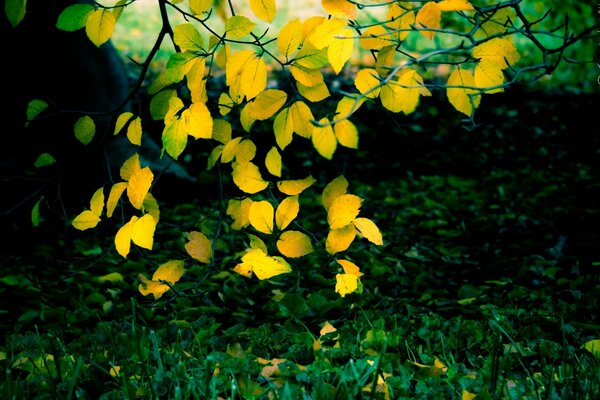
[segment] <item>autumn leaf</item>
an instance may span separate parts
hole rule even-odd
[[[352,223],[365,238],[376,245],[383,245],[382,235],[381,234],[378,227],[376,225],[372,220],[365,218],[357,218],[352,221]]]
[[[364,95],[370,98],[375,98],[379,96],[381,83],[379,75],[375,69],[366,68],[361,70],[355,75],[354,83],[359,92]]]
[[[473,6],[469,1],[465,0],[443,0],[437,4],[440,10],[445,12],[452,11],[469,11],[474,10]]]
[[[428,30],[427,29],[441,29],[441,11],[437,3],[433,1],[429,1],[420,9],[416,15],[415,21],[418,28],[424,29],[419,32],[429,39],[433,39],[436,32]]]
[[[329,120],[327,118],[323,118],[318,122],[323,126],[314,126],[311,138],[312,138],[312,142],[315,148],[320,155],[329,160],[331,160],[336,149],[337,145],[337,141],[332,127]]]
[[[354,240],[356,236],[356,229],[353,224],[349,224],[345,226],[337,229],[331,229],[328,234],[326,241],[326,251],[330,254],[335,254],[344,251],[349,248],[349,247]]]
[[[451,104],[459,111],[467,116],[471,116],[473,112],[479,105],[481,97],[476,90],[470,88],[477,86],[476,85],[473,76],[470,72],[461,68],[456,68],[449,77],[447,83],[447,96]]]
[[[236,186],[241,190],[247,193],[254,194],[260,192],[268,187],[268,182],[263,179],[257,166],[249,161],[245,163],[235,163],[233,169],[232,178]]]
[[[264,120],[269,118],[275,114],[285,103],[287,99],[287,95],[284,91],[276,89],[267,89],[259,94],[251,104],[250,114],[257,120]]]
[[[246,198],[242,200],[237,200],[233,199],[229,200],[227,209],[226,214],[233,218],[234,222],[231,224],[232,229],[238,230],[247,227],[250,223],[249,218],[249,214],[250,208],[253,202],[250,198]]]
[[[327,218],[331,229],[336,229],[344,227],[353,221],[357,216],[360,210],[360,207],[362,203],[362,199],[356,195],[348,194],[343,194],[334,199],[329,209]]]
[[[323,191],[321,200],[324,207],[328,212],[331,206],[331,205],[336,198],[347,193],[348,182],[344,176],[340,175],[327,184]]]
[[[310,238],[304,233],[297,231],[285,231],[280,236],[276,244],[277,247],[280,253],[287,257],[294,258],[303,256],[312,253],[314,250]]]
[[[350,148],[354,149],[358,149],[358,143],[359,139],[358,135],[358,131],[355,125],[349,120],[345,119],[338,122],[334,126],[334,133],[336,138],[340,145]]]
[[[494,61],[481,60],[475,68],[474,77],[475,86],[482,89],[486,89],[483,93],[491,94],[505,91],[502,87],[498,87],[494,89],[487,89],[492,87],[500,86],[504,83],[504,75],[499,64]]]
[[[361,35],[359,40],[361,47],[367,50],[378,50],[386,46],[392,45],[393,43],[390,36],[384,26],[380,25],[375,25],[366,29]]]
[[[242,258],[242,263],[245,264],[251,268],[253,273],[261,280],[268,279],[281,274],[291,272],[291,268],[287,262],[280,257],[270,257],[261,249],[257,248],[246,253]]]
[[[315,119],[309,107],[302,101],[296,101],[289,107],[293,123],[293,131],[300,136],[306,138],[311,138],[313,129],[312,121]]]
[[[274,226],[274,209],[272,205],[267,201],[263,200],[264,201],[253,202],[250,207],[249,214],[249,221],[252,226],[258,231],[267,234],[272,234]]]
[[[519,60],[520,56],[517,50],[511,40],[506,38],[494,38],[478,45],[473,49],[472,54],[473,57],[482,61],[489,62],[494,62],[498,65],[500,69],[505,69],[515,64]]]
[[[253,30],[256,25],[248,18],[244,16],[231,16],[225,23],[225,33],[228,39],[241,39],[248,35]]]
[[[185,249],[188,254],[193,258],[203,263],[209,264],[211,262],[212,254],[212,242],[207,236],[200,232],[196,231],[192,231],[187,234],[188,241],[185,245]]]
[[[250,6],[253,13],[259,18],[264,21],[271,23],[275,17],[276,13],[276,4],[275,0],[250,0]]]
[[[277,182],[277,187],[279,191],[290,196],[298,195],[305,190],[311,186],[317,181],[310,175],[304,179],[296,180],[286,180]]]
[[[240,88],[242,93],[246,96],[247,100],[250,100],[254,98],[266,88],[267,80],[267,68],[263,59],[255,56],[248,59],[243,68],[240,74]]]
[[[272,147],[267,154],[265,160],[265,165],[269,173],[275,176],[280,177],[282,172],[282,160],[281,156],[276,147]]]
[[[100,217],[93,212],[89,210],[85,210],[75,217],[71,224],[73,225],[73,227],[81,231],[93,228],[100,222]]]
[[[212,138],[213,124],[213,120],[207,106],[202,102],[195,102],[191,104],[189,108],[182,113],[181,118],[185,124],[186,133],[195,138],[196,139],[208,139]]]
[[[134,223],[131,232],[131,241],[138,246],[150,250],[153,248],[153,239],[156,226],[156,221],[153,216],[149,214],[145,214]]]
[[[356,5],[346,0],[322,0],[322,5],[325,10],[330,14],[335,17],[342,18],[347,18],[352,20],[356,19]]]
[[[277,37],[277,44],[280,51],[283,55],[287,58],[297,51],[299,47],[302,40],[302,25],[299,19],[296,18],[289,21],[281,28]]]
[[[358,275],[344,273],[346,274],[336,274],[336,279],[335,292],[340,294],[341,297],[346,297],[344,296],[348,294],[354,292],[358,289],[359,279]]]
[[[151,186],[154,176],[149,167],[145,167],[135,171],[129,179],[127,187],[127,195],[129,200],[133,207],[139,210],[142,209],[143,202]]]
[[[107,42],[113,34],[116,22],[115,15],[108,9],[100,8],[88,14],[86,21],[86,33],[89,39],[98,47]]]
[[[325,82],[321,82],[313,86],[308,86],[304,85],[297,81],[296,85],[299,93],[306,99],[312,102],[318,102],[323,100],[329,97],[330,93],[328,88]]]
[[[181,260],[171,260],[161,265],[155,272],[152,277],[152,280],[147,279],[144,275],[139,275],[140,283],[138,287],[139,292],[144,296],[152,294],[155,300],[160,298],[163,294],[169,290],[172,285],[179,281],[184,272],[184,262]],[[162,282],[167,282],[167,284]]]
[[[184,23],[176,26],[173,29],[173,39],[176,45],[180,47],[182,51],[194,51],[192,52],[202,51],[204,46],[204,40],[196,28],[192,24],[188,23]]]
[[[328,60],[337,76],[350,57],[354,48],[353,31],[349,28],[344,28],[337,33],[328,47]]]
[[[294,124],[292,114],[289,107],[286,107],[279,112],[274,120],[273,125],[273,130],[275,135],[275,139],[278,147],[283,150],[292,142],[293,138]]]
[[[284,230],[297,216],[299,212],[299,203],[298,196],[289,196],[282,201],[277,208],[275,215],[275,221],[277,226],[280,230]]]

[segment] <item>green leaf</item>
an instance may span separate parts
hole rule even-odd
[[[225,32],[228,39],[240,39],[248,35],[253,30],[256,25],[251,20],[244,16],[233,16],[226,21],[225,26]]]
[[[91,4],[73,4],[62,11],[58,17],[56,27],[61,30],[73,32],[86,26],[86,22],[89,14],[95,10],[95,7]]]
[[[92,140],[95,134],[95,124],[92,118],[88,116],[83,116],[75,123],[74,130],[75,136],[79,141],[85,145],[88,145]]]
[[[204,41],[202,37],[198,31],[193,25],[189,23],[179,25],[175,26],[174,31],[174,39],[175,43],[180,47],[182,51],[202,51],[204,46]]]
[[[40,223],[40,205],[44,198],[44,196],[41,196],[35,204],[31,211],[31,218],[32,224],[34,227],[38,227]]]
[[[39,168],[51,165],[57,162],[55,159],[51,154],[47,153],[43,153],[38,156],[38,157],[34,163],[35,168]]]
[[[13,28],[17,26],[23,19],[25,15],[26,8],[26,4],[27,0],[5,0],[5,13],[7,17]]]
[[[28,103],[26,113],[27,117],[27,121],[25,125],[27,127],[31,121],[47,108],[48,108],[48,104],[45,101],[37,99],[33,99]]]

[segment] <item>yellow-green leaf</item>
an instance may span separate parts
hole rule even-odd
[[[134,225],[138,220],[138,216],[132,216],[129,222],[128,222],[121,227],[115,236],[114,242],[116,250],[122,257],[126,258],[130,251],[132,230]]]
[[[77,120],[74,126],[74,132],[75,136],[79,141],[85,145],[87,145],[93,140],[95,133],[95,124],[92,118],[88,116],[83,116]]]
[[[322,198],[321,200],[325,210],[329,211],[330,208],[334,200],[338,197],[347,193],[348,182],[344,176],[340,175],[327,184],[322,193]]]
[[[281,53],[287,58],[297,51],[300,44],[302,40],[302,24],[298,18],[294,18],[286,23],[280,30],[277,36],[277,41],[278,47]]]
[[[293,128],[294,132],[301,136],[305,138],[311,138],[313,129],[312,121],[315,119],[309,107],[302,101],[295,101],[290,108],[291,115],[293,123]]]
[[[127,187],[127,182],[120,182],[114,184],[111,188],[108,199],[106,203],[106,214],[108,218],[111,218],[117,205],[120,198]]]
[[[356,75],[354,83],[359,92],[364,95],[370,98],[375,98],[379,95],[381,82],[378,74],[376,70],[368,68],[360,70]]]
[[[7,17],[13,28],[17,26],[22,21],[25,16],[26,10],[26,4],[27,0],[5,0],[5,5],[4,9]]]
[[[350,1],[344,0],[322,0],[322,5],[325,10],[334,17],[351,19],[352,20],[356,19],[356,5]]]
[[[299,212],[299,203],[298,196],[291,196],[286,198],[281,202],[277,208],[275,215],[275,221],[277,226],[280,230],[284,230],[297,216]]]
[[[231,87],[235,82],[239,80],[240,75],[248,61],[256,57],[256,53],[251,50],[243,50],[231,54],[227,59],[227,63],[225,68],[226,72],[226,84]]]
[[[352,262],[348,260],[342,259],[338,259],[340,260],[336,260],[339,265],[343,267],[342,268],[346,274],[351,274],[360,277],[364,275],[360,272],[360,268],[357,265]]]
[[[125,283],[124,278],[122,274],[118,272],[114,272],[101,276],[98,277],[97,280],[100,283],[108,282],[115,283]]]
[[[331,160],[335,151],[337,146],[337,142],[332,126],[327,118],[324,118],[319,121],[319,123],[325,126],[314,126],[312,136],[312,142],[315,148],[320,155],[327,159]]]
[[[293,119],[289,106],[280,111],[274,120],[273,125],[273,129],[275,136],[276,142],[279,148],[283,150],[292,142],[293,138],[293,134],[294,126]]]
[[[141,167],[138,153],[134,153],[132,156],[123,163],[120,169],[120,175],[123,180],[128,181],[132,175],[141,169]]]
[[[273,146],[269,151],[266,156],[265,161],[265,165],[269,173],[275,176],[281,177],[282,167],[282,160],[281,156],[276,147]]]
[[[497,86],[501,86],[504,82],[504,75],[499,64],[492,60],[482,60],[476,66],[474,74],[474,80],[475,84],[478,88],[485,89]],[[496,87],[498,88],[485,90],[484,93],[492,94],[502,92],[505,90],[501,87]]]
[[[213,0],[189,0],[189,4],[190,10],[194,15],[199,15],[208,12],[211,8],[213,4]]]
[[[279,191],[290,196],[298,195],[312,185],[316,181],[313,177],[309,175],[309,176],[303,179],[299,180],[286,180],[277,182],[277,187]]]
[[[207,165],[206,169],[208,170],[212,169],[220,157],[221,157],[224,146],[222,145],[217,145],[217,146],[213,148],[209,155],[207,159]]]
[[[353,274],[336,274],[336,282],[335,291],[342,297],[357,290],[358,288],[359,277]]]
[[[31,121],[35,118],[41,113],[48,108],[48,103],[42,100],[36,99],[32,99],[27,105],[26,113],[27,117],[27,121],[25,125],[27,127]]]
[[[304,233],[297,231],[286,231],[281,234],[276,244],[277,247],[280,253],[285,256],[291,258],[301,257],[311,253],[314,251],[310,238]]]
[[[134,145],[141,146],[142,132],[142,123],[140,117],[135,117],[129,124],[127,131],[127,137],[130,142]]]
[[[479,105],[481,97],[476,90],[469,88],[476,86],[473,76],[470,72],[461,68],[456,68],[449,77],[447,83],[447,95],[449,102],[453,105],[455,109],[468,116],[471,116],[473,112]]]
[[[414,70],[406,70],[400,75],[396,81],[390,81],[381,88],[380,98],[384,107],[393,112],[403,112],[408,115],[414,111],[419,102],[419,98],[421,94],[432,95],[424,86],[422,77]]]
[[[259,280],[267,279],[285,273],[291,272],[291,268],[287,262],[280,257],[268,257],[263,250],[257,248],[250,251],[242,257],[242,262],[247,265],[251,266],[252,270]]]
[[[93,195],[90,202],[90,211],[92,212],[99,217],[100,217],[104,208],[104,202],[105,198],[104,193],[104,188],[100,187]]]
[[[276,89],[267,89],[259,94],[251,104],[250,115],[257,120],[264,120],[269,118],[275,114],[285,103],[287,99],[287,95],[284,91]]]
[[[340,144],[341,145],[349,148],[358,149],[358,131],[354,124],[346,119],[339,122],[334,125],[334,130],[335,136]]]
[[[427,28],[432,29],[441,29],[441,11],[438,5],[435,1],[429,1],[420,9],[416,15],[416,19],[415,20],[417,27],[423,29],[421,32],[424,36],[432,40],[436,32],[435,31],[427,30]]]
[[[115,126],[114,133],[112,134],[116,135],[120,133],[121,131],[130,120],[135,117],[133,113],[129,112],[122,112],[117,119]]]
[[[318,49],[305,39],[302,46],[294,58],[294,65],[302,67],[308,69],[316,69],[324,67],[329,63],[327,56],[327,49],[326,47]]]
[[[245,163],[235,163],[233,168],[232,177],[235,184],[239,189],[247,193],[254,194],[260,192],[268,187],[268,182],[263,179],[257,166],[250,162]]]
[[[34,163],[34,168],[39,168],[51,165],[55,163],[56,163],[56,159],[49,153],[41,153],[37,158]]]
[[[192,52],[202,51],[204,46],[204,41],[202,37],[196,28],[192,24],[188,23],[178,25],[173,28],[173,36],[175,44],[179,46],[182,51],[194,51]]]
[[[212,138],[225,145],[227,142],[231,141],[232,137],[232,128],[231,124],[227,121],[223,119],[213,119],[213,127]]]
[[[157,224],[158,224],[160,217],[160,212],[157,200],[156,200],[150,191],[146,196],[143,203],[143,209],[154,218]]]
[[[169,109],[169,105],[170,99],[177,96],[176,91],[172,89],[168,89],[160,92],[154,95],[150,103],[150,112],[153,120],[160,120],[164,119]]]
[[[149,167],[145,167],[133,173],[128,182],[127,189],[127,195],[129,200],[133,207],[139,210],[142,208],[143,202],[151,186],[154,176]]]
[[[212,138],[213,124],[213,120],[207,107],[203,102],[196,102],[191,104],[189,108],[181,114],[186,126],[187,133],[196,139],[208,139]]]
[[[253,57],[248,59],[243,68],[240,74],[240,86],[241,92],[245,95],[247,100],[251,100],[264,90],[266,88],[267,80],[267,72],[266,65],[262,58],[257,57]]]
[[[383,245],[382,236],[379,229],[373,221],[369,219],[365,218],[355,218],[352,222],[361,234],[368,240],[376,245]]]
[[[600,359],[600,339],[592,339],[594,340],[587,341],[583,346],[583,348],[593,354],[596,358]]]
[[[153,246],[153,238],[156,226],[156,221],[153,216],[149,214],[146,214],[136,221],[135,221],[132,227],[131,234],[131,241],[138,246],[146,249],[151,250]]]
[[[473,400],[476,398],[476,394],[468,392],[467,390],[463,389],[462,392],[461,396],[461,400]]]
[[[212,254],[212,242],[207,236],[200,232],[196,231],[192,231],[187,234],[188,241],[185,245],[185,249],[188,254],[193,258],[203,263],[207,264],[211,262]]]
[[[241,39],[248,35],[253,30],[256,25],[248,18],[244,16],[231,16],[225,23],[225,31],[227,39]]]
[[[275,17],[276,13],[276,4],[275,0],[250,0],[250,5],[251,9],[255,16],[264,21],[271,23]]]
[[[335,73],[339,74],[343,67],[350,57],[354,48],[353,31],[349,28],[345,28],[340,31],[337,34],[329,45],[328,50],[328,59]]]
[[[263,201],[253,202],[250,207],[249,214],[249,220],[251,225],[258,231],[267,234],[273,234],[274,209],[272,205],[267,201]]]
[[[255,158],[256,152],[256,145],[249,139],[244,139],[236,146],[235,151],[235,158],[238,163],[245,163],[250,161]]]
[[[240,143],[242,139],[242,137],[237,137],[227,142],[223,148],[223,150],[221,156],[221,162],[223,163],[227,163],[231,162],[235,158],[237,147]]]
[[[242,127],[246,132],[250,132],[251,129],[256,119],[252,114],[252,108],[255,102],[251,102],[246,104],[240,113],[240,123]]]
[[[89,210],[85,210],[75,217],[72,223],[73,227],[81,231],[93,228],[100,222],[100,217],[95,213]]]
[[[56,27],[61,30],[68,31],[76,31],[86,26],[86,21],[89,14],[95,10],[95,7],[91,4],[72,4],[64,9],[59,15],[57,20]],[[6,2],[10,2],[10,0]]]
[[[246,227],[250,224],[249,217],[250,208],[253,202],[250,198],[246,198],[243,200],[235,200],[233,199],[229,200],[227,209],[226,214],[232,217],[234,221],[231,225],[232,229],[239,230]]]
[[[268,253],[267,247],[263,240],[258,237],[258,236],[251,234],[247,234],[249,241],[249,248],[252,249],[261,249],[265,254],[269,254]]]
[[[327,237],[326,242],[326,251],[330,254],[334,254],[348,249],[351,244],[354,240],[356,236],[356,230],[353,224],[349,224],[341,228],[335,229],[330,230]]]
[[[331,95],[326,84],[322,82],[316,85],[309,87],[304,85],[297,81],[297,87],[298,91],[303,97],[312,102],[318,102],[325,99]]]
[[[330,229],[336,229],[341,228],[351,223],[356,218],[359,213],[362,202],[361,198],[355,195],[349,194],[343,194],[334,199],[328,211],[328,222],[330,226]]]
[[[361,96],[356,98],[345,96],[338,102],[336,109],[336,118],[346,118],[350,117],[353,113],[359,109],[364,102],[365,98]]]
[[[187,145],[187,139],[188,135],[186,123],[180,119],[175,119],[165,126],[162,135],[162,140],[164,149],[173,159],[177,159],[185,149]]]
[[[114,31],[116,20],[115,15],[108,9],[100,8],[88,14],[86,21],[86,33],[90,40],[98,47],[99,47],[110,39]]]

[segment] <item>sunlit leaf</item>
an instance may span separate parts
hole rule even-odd
[[[325,10],[334,17],[351,19],[352,20],[356,19],[356,5],[346,0],[322,0],[322,5]]]
[[[461,396],[461,400],[472,400],[476,398],[476,394],[468,392],[467,390],[463,389],[462,392]]]
[[[354,46],[353,32],[351,28],[344,28],[336,34],[336,35],[329,45],[328,50],[328,59],[335,73],[338,74],[351,56]]]
[[[381,82],[380,83],[379,75],[376,70],[367,68],[360,70],[356,75],[354,83],[359,92],[370,98],[375,98],[379,95]]]
[[[331,160],[336,149],[337,145],[337,141],[332,127],[329,120],[327,118],[324,118],[319,121],[319,123],[325,126],[314,126],[312,136],[312,142],[315,148],[320,155],[327,159]]]
[[[408,11],[404,9],[399,5],[401,3],[392,3],[389,7],[387,18],[388,21],[390,21],[387,25],[390,30],[395,32],[390,34],[392,35],[396,41],[404,41],[412,30],[411,28],[415,22],[415,13],[412,11]],[[382,55],[384,55],[383,49],[380,49],[378,56],[378,62],[383,59]],[[394,51],[391,52],[392,58],[395,51],[395,46],[391,47]],[[385,65],[391,65],[394,63],[387,63]],[[389,49],[389,46],[385,47]]]
[[[175,44],[179,46],[182,51],[202,51],[204,46],[204,41],[202,37],[196,28],[192,24],[188,23],[177,25],[173,28],[173,36]]]
[[[383,245],[383,239],[378,227],[376,225],[372,220],[365,218],[355,218],[352,222],[361,234],[368,240],[376,245]]]
[[[312,185],[316,181],[313,177],[309,175],[309,176],[303,179],[299,180],[286,180],[277,182],[277,187],[279,191],[290,196],[298,195]]]
[[[474,78],[470,72],[461,68],[457,68],[450,75],[447,82],[447,95],[449,102],[453,105],[455,109],[468,116],[471,116],[473,112],[479,105],[481,97],[476,90],[470,88],[475,86]]]
[[[298,92],[306,99],[312,102],[318,102],[327,98],[331,95],[325,82],[322,82],[310,87],[304,85],[297,81],[296,87],[297,85]]]
[[[111,37],[114,31],[116,20],[115,15],[108,9],[100,8],[88,14],[86,21],[86,33],[90,40],[98,47],[107,42]]]
[[[104,202],[105,198],[104,193],[104,188],[100,187],[93,195],[90,202],[90,211],[97,215],[99,218],[104,208]]]
[[[213,126],[213,120],[207,106],[202,102],[196,102],[191,104],[187,110],[182,113],[182,117],[186,124],[186,132],[196,139],[205,138],[203,139],[208,139],[212,138]]]
[[[314,251],[310,238],[304,233],[297,231],[285,231],[280,236],[276,244],[277,247],[280,253],[287,257],[292,258],[301,257],[311,253]]]
[[[347,193],[348,182],[344,176],[340,175],[327,184],[322,193],[322,198],[321,200],[324,207],[328,212],[331,206],[331,205],[336,198]]]
[[[74,132],[75,136],[79,141],[85,145],[88,145],[93,139],[96,131],[95,124],[92,118],[88,116],[84,116],[79,118],[76,122],[74,126]]]
[[[279,112],[276,117],[273,123],[273,129],[275,136],[276,142],[278,147],[283,150],[292,142],[293,138],[294,123],[290,108],[286,107]]]
[[[338,103],[336,109],[336,118],[346,118],[350,117],[353,113],[359,109],[366,99],[363,97],[351,98],[353,97],[344,96]]]
[[[237,200],[233,199],[229,200],[227,209],[226,214],[232,217],[234,221],[231,225],[232,229],[238,230],[246,227],[250,224],[249,217],[250,208],[253,202],[250,198],[246,198],[243,200]]]
[[[96,227],[100,221],[100,217],[95,213],[89,210],[85,210],[75,217],[72,223],[73,227],[81,231]]]
[[[240,263],[235,266],[233,270],[233,271],[247,278],[251,278],[252,274],[252,265],[245,263]]]
[[[600,339],[592,339],[594,340],[587,341],[583,346],[583,348],[593,354],[596,358],[600,359]]]
[[[185,249],[188,254],[193,258],[203,263],[210,263],[212,256],[212,242],[207,236],[200,232],[196,231],[192,231],[187,234],[188,241],[185,245]]]
[[[319,50],[329,46],[333,42],[335,38],[338,34],[343,28],[347,27],[347,22],[341,19],[327,19],[322,21],[319,25],[317,25],[307,39],[314,47],[315,49]]]
[[[120,169],[120,175],[123,180],[128,181],[131,177],[134,174],[141,169],[141,167],[138,153],[134,153],[132,156],[123,163]]]
[[[188,139],[188,135],[186,123],[180,119],[175,119],[165,126],[162,135],[162,142],[165,150],[173,159],[177,159],[186,148]]]
[[[142,123],[140,117],[135,117],[129,124],[127,131],[127,137],[131,144],[138,145],[136,146],[141,146],[142,142],[141,143],[142,135]]]
[[[268,152],[265,159],[265,165],[269,173],[277,177],[281,177],[282,169],[282,160],[281,156],[276,147],[273,146]]]
[[[330,229],[336,229],[341,228],[351,223],[357,216],[360,210],[360,207],[362,203],[362,199],[356,195],[348,194],[343,194],[334,199],[328,211],[328,222],[330,226]]]
[[[251,266],[253,272],[259,280],[267,279],[285,273],[291,272],[291,268],[287,262],[280,257],[273,257],[267,256],[263,250],[259,249],[253,249],[245,254],[242,258],[243,263]]]
[[[501,86],[504,82],[504,75],[499,64],[492,60],[482,60],[477,65],[474,72],[474,80],[475,84],[478,88],[485,89],[497,86]],[[492,94],[502,92],[505,90],[501,87],[497,87],[499,88],[485,90],[484,93]]]
[[[130,251],[131,241],[131,237],[134,225],[138,220],[138,216],[132,216],[129,222],[125,224],[120,228],[115,236],[114,242],[116,250],[122,257],[126,258]]]
[[[138,288],[141,294],[145,296],[151,294],[157,299],[170,289],[170,286],[161,281],[167,282],[172,285],[179,281],[184,272],[184,262],[181,260],[170,260],[159,267],[153,275],[152,280],[149,280],[142,275],[139,277],[141,282]]]
[[[276,89],[267,89],[259,94],[251,104],[252,104],[250,112],[253,117],[257,120],[264,120],[269,118],[275,114],[285,103],[287,99],[287,95],[284,91]]]
[[[137,210],[141,209],[143,204],[144,199],[149,190],[153,180],[154,176],[149,167],[146,167],[139,170],[135,171],[129,180],[127,188],[127,195],[130,202]]]
[[[251,225],[258,231],[267,234],[272,234],[274,226],[274,209],[272,205],[267,201],[261,201],[253,202],[251,206],[249,212],[249,220]]]
[[[280,51],[286,58],[289,57],[298,50],[298,48],[302,40],[302,25],[299,19],[296,18],[289,21],[281,28],[277,37],[277,41],[278,47]]]
[[[120,133],[121,131],[130,120],[136,116],[132,113],[127,111],[120,114],[115,124],[115,128],[113,134],[116,135]]]
[[[344,227],[330,230],[327,237],[326,242],[326,251],[330,254],[335,254],[344,251],[349,248],[349,247],[354,240],[356,236],[356,230],[353,224],[349,224]]]
[[[296,101],[290,107],[290,111],[293,123],[293,128],[294,132],[301,136],[305,138],[311,138],[312,134],[313,127],[312,122],[314,119],[312,112],[308,106],[302,101]]]
[[[250,6],[253,13],[259,18],[264,21],[271,23],[275,17],[276,13],[276,4],[275,0],[250,0]]]
[[[242,92],[248,101],[254,98],[266,88],[267,80],[267,68],[265,63],[261,57],[251,57],[246,62],[240,74],[240,88]]]
[[[146,249],[151,250],[153,246],[153,239],[156,226],[156,221],[153,216],[149,214],[146,214],[134,222],[131,232],[131,241],[138,246]]]
[[[421,33],[426,37],[432,40],[436,32],[434,31],[426,30],[427,28],[432,29],[441,29],[441,11],[437,3],[433,1],[429,1],[423,5],[416,15],[415,21],[418,27],[422,29]]]
[[[445,12],[452,11],[467,11],[474,10],[473,6],[469,1],[465,0],[442,0],[441,2],[437,3],[440,10]]]
[[[336,274],[336,282],[335,291],[342,297],[357,290],[358,288],[359,277],[353,274]]]
[[[350,148],[357,149],[359,139],[358,135],[358,131],[354,124],[350,120],[345,119],[336,123],[334,126],[334,133],[336,138],[340,145]]]
[[[247,234],[247,235],[249,239],[249,248],[252,249],[261,249],[265,254],[269,254],[268,253],[267,247],[263,240],[258,237],[258,236],[251,234]]]
[[[284,230],[297,216],[299,212],[299,203],[298,196],[291,196],[286,198],[281,202],[277,208],[275,215],[275,221],[277,226],[280,230]]]
[[[366,29],[361,35],[360,40],[360,44],[364,49],[369,50],[378,50],[386,46],[392,45],[393,43],[389,34],[383,25],[375,25]]]
[[[263,180],[258,167],[254,164],[250,162],[245,163],[235,163],[233,168],[232,177],[235,184],[239,189],[247,193],[254,194],[260,192],[268,187],[268,181]]]
[[[209,11],[213,5],[213,0],[189,0],[189,4],[190,10],[194,15],[199,15],[205,13]]]
[[[251,20],[244,16],[231,16],[225,23],[225,32],[228,39],[241,39],[248,35],[253,30],[256,25]]]
[[[515,64],[519,60],[520,56],[515,46],[509,38],[494,38],[478,45],[474,48],[472,53],[473,57],[487,62],[494,62],[498,65],[500,69],[505,69]]]
[[[61,30],[68,31],[75,31],[85,27],[87,18],[91,12],[95,10],[94,6],[91,4],[72,4],[64,9],[59,15],[57,20],[56,27]],[[10,2],[10,0],[6,2]]]

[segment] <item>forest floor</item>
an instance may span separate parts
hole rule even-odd
[[[595,399],[600,391],[600,193],[598,96],[511,91],[484,98],[473,126],[443,104],[427,98],[411,118],[363,106],[355,118],[361,133],[360,151],[339,150],[332,163],[321,163],[310,149],[299,150],[297,170],[309,169],[321,186],[343,172],[350,183],[350,191],[365,199],[361,213],[376,221],[384,236],[384,247],[375,247],[362,239],[350,256],[361,267],[363,292],[340,297],[335,291],[335,266],[296,262],[293,272],[266,281],[250,280],[232,272],[241,243],[226,230],[218,246],[214,267],[198,265],[188,258],[184,278],[156,302],[138,293],[138,273],[150,274],[164,260],[182,258],[183,232],[195,229],[214,229],[214,199],[200,192],[157,188],[156,199],[180,200],[178,205],[161,207],[161,228],[155,239],[158,247],[151,252],[140,251],[123,260],[112,247],[113,231],[74,233],[71,227],[10,227],[29,241],[4,249],[0,257],[0,367],[6,372],[0,380],[0,398],[163,398],[398,399],[403,398],[476,399]],[[218,187],[207,173],[190,169],[201,177],[202,190]],[[302,204],[308,210],[320,207],[317,193]]]

